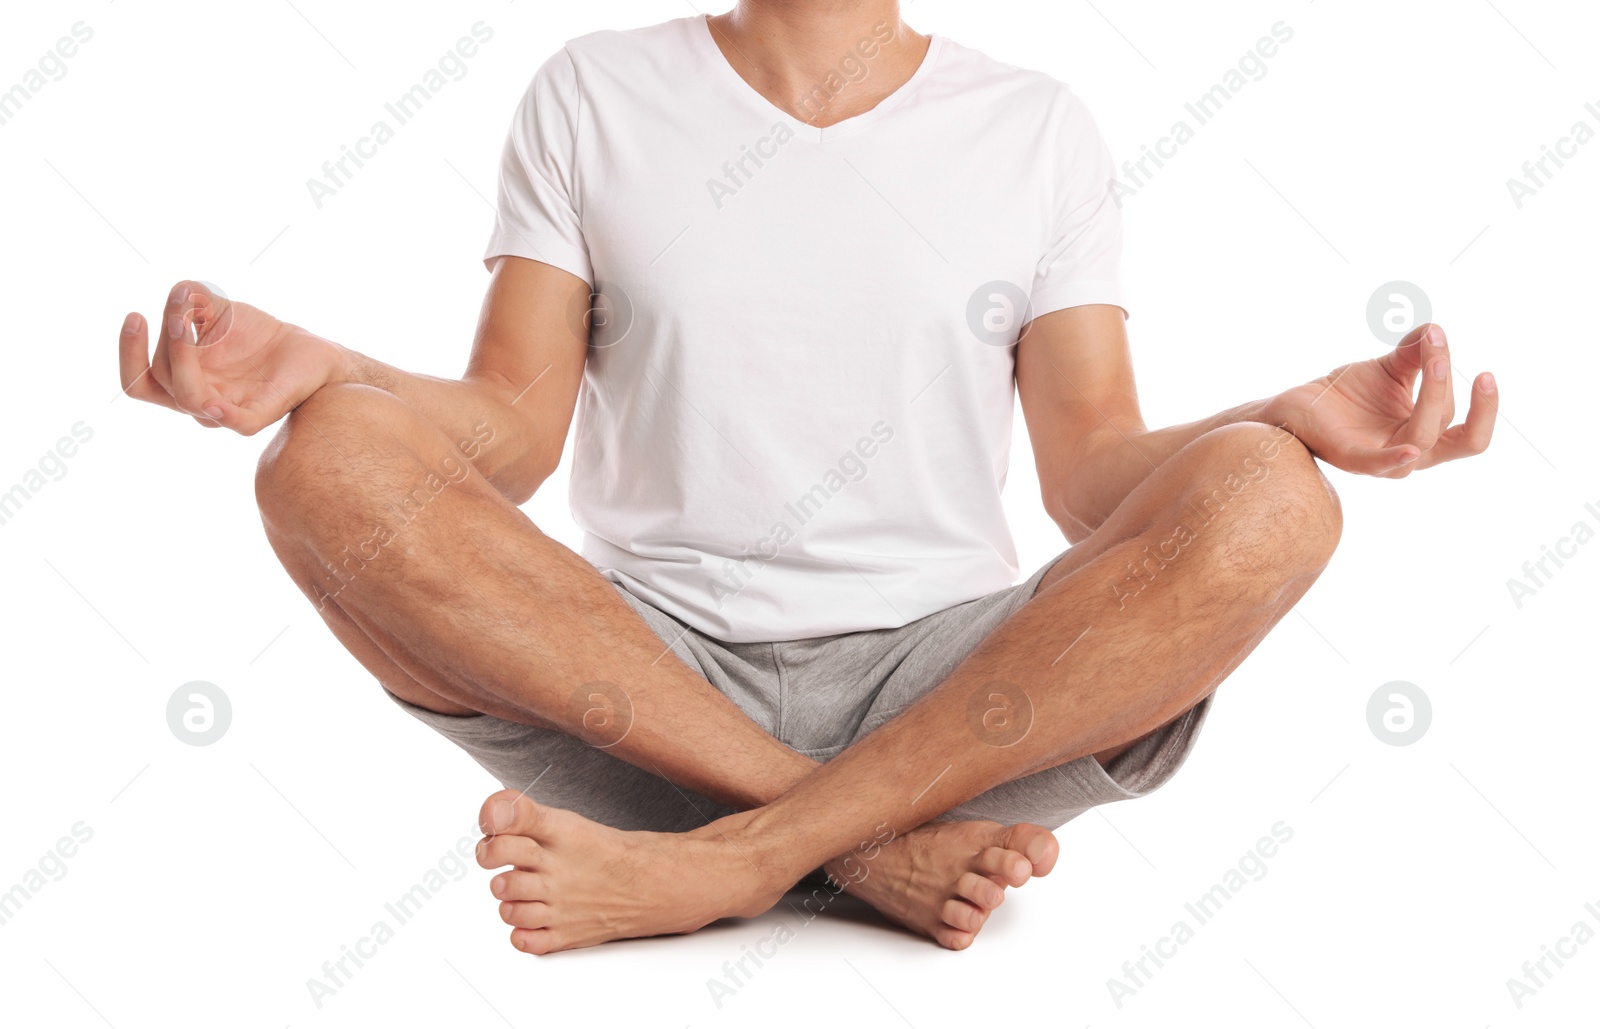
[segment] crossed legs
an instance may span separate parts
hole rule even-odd
[[[493,881],[516,945],[535,954],[625,936],[687,931],[721,916],[760,911],[809,870],[823,864],[887,914],[951,947],[966,946],[1007,887],[1050,869],[1056,841],[1040,827],[928,821],[996,784],[1090,754],[1105,759],[1180,715],[1214,689],[1309,586],[1331,555],[1340,528],[1337,502],[1303,445],[1272,427],[1245,423],[1210,432],[1154,470],[1104,525],[1055,564],[1032,599],[990,636],[945,682],[825,766],[787,749],[671,655],[587,563],[542,534],[463,460],[454,443],[388,393],[354,386],[323,390],[302,405],[264,455],[257,490],[270,540],[281,560],[343,643],[395,696],[446,715],[478,712],[587,737],[574,694],[595,680],[624,684],[633,708],[632,727],[612,754],[743,811],[688,834],[623,833],[507,791],[485,802],[484,866],[516,866]],[[968,705],[999,681],[1019,690],[1032,717],[1025,736],[1002,747],[970,727]]]

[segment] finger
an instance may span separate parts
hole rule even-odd
[[[1411,465],[1422,456],[1421,448],[1409,443],[1381,447],[1346,446],[1318,455],[1336,467],[1351,473],[1386,477],[1406,473]]]
[[[259,413],[247,407],[236,405],[217,394],[204,405],[205,413],[194,416],[196,421],[209,428],[229,428],[245,436],[253,435],[265,425],[265,421]]]
[[[191,290],[187,302],[189,306],[190,319],[195,329],[195,344],[203,348],[218,344],[225,338],[232,325],[232,308],[230,299],[217,287],[209,283],[194,280],[189,283]]]
[[[176,405],[172,398],[150,373],[148,328],[143,317],[136,313],[130,313],[125,320],[119,336],[119,368],[123,392],[132,398],[176,410]]]
[[[1428,324],[1426,334],[1419,344],[1424,355],[1424,361],[1430,361],[1436,357],[1442,357],[1448,362],[1452,361],[1447,337],[1443,328],[1436,324]],[[1453,384],[1453,372],[1447,363],[1447,383],[1451,388],[1446,391],[1446,400],[1438,429],[1441,434],[1448,428],[1454,420],[1455,406]]]
[[[217,287],[199,280],[182,280],[170,291],[163,311],[162,334],[165,339],[180,338],[179,326],[196,328],[195,341],[204,346],[217,342],[217,335],[231,323],[231,302]]]
[[[200,359],[200,349],[190,341],[195,307],[190,302],[189,284],[183,282],[169,295],[168,310],[163,323],[163,333],[170,378],[170,391],[179,408],[193,415],[207,414],[215,395],[208,385]]]
[[[170,353],[173,341],[182,334],[182,314],[190,289],[190,282],[180,282],[171,290],[164,304],[163,311],[153,330],[156,347],[151,363],[164,384],[170,384]]]
[[[1464,422],[1447,430],[1428,455],[1427,466],[1483,453],[1490,444],[1497,416],[1499,401],[1495,379],[1491,373],[1484,372],[1475,379],[1471,393],[1468,412]]]
[[[1414,328],[1388,353],[1379,360],[1391,376],[1409,388],[1426,362],[1425,344],[1427,338],[1436,327],[1430,322]]]
[[[1425,364],[1420,387],[1410,417],[1391,442],[1415,445],[1423,453],[1431,449],[1448,423],[1447,410],[1453,406],[1451,376],[1448,359],[1441,344],[1434,343],[1428,346],[1430,353]]]

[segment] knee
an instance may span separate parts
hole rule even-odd
[[[384,391],[354,383],[324,386],[292,411],[259,458],[255,483],[257,504],[270,532],[303,520],[309,514],[337,514],[361,499],[360,483],[381,477],[385,465],[399,462],[414,463],[406,437],[408,421],[416,416],[401,400]]]
[[[1189,444],[1186,511],[1205,525],[1204,531],[1222,537],[1212,549],[1218,558],[1244,574],[1280,573],[1272,577],[1317,575],[1331,558],[1342,532],[1342,515],[1338,496],[1303,443],[1284,429],[1263,423],[1243,422],[1212,430]]]

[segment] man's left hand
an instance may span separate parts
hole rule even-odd
[[[1497,388],[1491,372],[1480,373],[1474,380],[1466,420],[1452,426],[1455,410],[1449,349],[1443,328],[1427,323],[1411,331],[1393,351],[1378,358],[1348,364],[1319,379],[1281,394],[1268,403],[1268,419],[1294,433],[1318,458],[1347,472],[1394,478],[1450,460],[1480,454],[1490,443],[1498,406]],[[1423,383],[1412,400],[1418,375]]]

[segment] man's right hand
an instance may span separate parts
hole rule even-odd
[[[346,353],[337,345],[284,322],[248,305],[231,301],[203,283],[191,280],[178,283],[170,293],[157,332],[158,341],[153,359],[150,355],[148,325],[139,313],[128,314],[119,339],[122,388],[131,397],[189,414],[206,427],[225,427],[249,436],[276,422],[321,387],[337,378]]]

